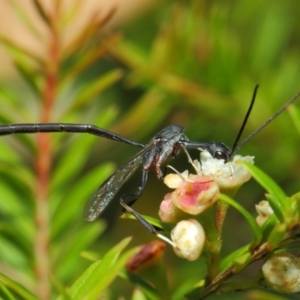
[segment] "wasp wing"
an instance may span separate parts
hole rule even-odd
[[[125,182],[131,177],[138,167],[142,160],[144,154],[156,145],[154,144],[150,144],[134,156],[132,159],[122,166],[114,173],[103,183],[100,186],[93,194],[90,198],[86,205],[85,209],[84,214],[85,219],[89,221],[94,221],[100,215],[115,196]]]

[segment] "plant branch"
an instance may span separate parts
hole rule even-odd
[[[234,265],[226,270],[218,274],[204,290],[203,295],[202,293],[201,299],[203,299],[210,294],[217,290],[222,283],[223,282],[232,276],[236,274]],[[255,250],[251,256],[250,261],[247,265],[247,266],[256,261],[260,259],[266,254],[270,251],[269,246],[267,242],[263,244],[256,250]]]
[[[37,293],[40,299],[46,300],[50,298],[51,290],[49,277],[51,270],[49,256],[50,233],[49,210],[49,206],[48,202],[49,196],[50,174],[52,162],[52,155],[50,141],[50,136],[46,134],[37,134],[37,157],[36,170],[37,174],[36,207],[36,236],[35,245],[36,263],[37,285]],[[55,99],[57,87],[58,73],[60,60],[59,56],[60,50],[60,42],[57,27],[59,15],[58,10],[54,10],[50,18],[51,19],[50,32],[50,43],[45,71],[45,84],[43,94],[43,103],[40,122],[46,123],[51,121],[51,113]]]
[[[275,249],[271,249],[269,243],[267,242],[264,243],[259,247],[253,250],[252,254],[249,261],[245,267],[244,269],[254,262],[261,259],[267,254],[287,245],[292,242],[297,238],[299,234],[299,230],[298,226],[294,226],[296,227],[292,229],[286,235],[284,240],[281,241],[279,245]],[[237,274],[235,267],[236,266],[231,266],[231,267],[218,274],[205,288],[202,295],[200,299],[203,299],[210,294],[214,292],[220,287],[223,282],[233,276]]]

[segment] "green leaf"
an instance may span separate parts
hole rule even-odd
[[[47,25],[50,27],[51,26],[51,22],[50,18],[40,2],[40,0],[32,0],[32,4],[33,4],[36,10],[41,18],[46,24]]]
[[[14,297],[7,287],[1,284],[0,285],[0,298],[4,300],[11,300],[18,299]]]
[[[27,65],[24,60],[15,60],[15,66],[19,73],[25,81],[27,83],[28,87],[31,87],[32,91],[36,94],[39,99],[42,98],[41,93],[41,89],[39,85],[37,75],[33,68],[32,67]]]
[[[248,253],[250,248],[251,244],[248,244],[232,252],[221,260],[220,267],[219,271],[221,272],[231,267],[233,263],[234,260],[238,259],[238,257],[242,256],[247,253]]]
[[[159,88],[154,88],[149,90],[141,97],[136,105],[131,108],[128,112],[112,129],[113,131],[117,132],[122,135],[126,136],[130,136],[134,133],[136,140],[144,137],[148,134],[163,120],[164,120],[169,113],[170,109],[173,105],[172,101],[168,101],[166,98],[166,94]],[[137,128],[136,124],[140,124]],[[144,130],[140,130],[141,127]]]
[[[80,89],[77,93],[77,94],[76,98],[72,101],[72,104],[68,110],[67,113],[74,110],[78,110],[88,103],[103,91],[110,87],[122,78],[123,74],[123,70],[117,69],[108,72],[100,77],[101,78],[94,79],[93,81],[91,80],[82,87]]]
[[[165,223],[160,220],[149,216],[143,215],[141,214],[142,217],[148,222],[155,227],[164,231],[165,232],[169,233],[173,228],[175,224],[171,224]],[[124,219],[129,219],[137,221],[137,220],[133,214],[129,213],[126,212],[122,214],[121,218]]]
[[[38,300],[38,298],[23,287],[18,283],[11,279],[5,275],[1,273],[0,274],[0,284],[8,288],[21,297],[21,299],[28,300]]]
[[[106,254],[101,261],[98,261],[92,264],[73,285],[70,289],[70,294],[74,300],[89,299],[87,300],[99,299],[99,297],[108,286],[118,275],[120,271],[125,265],[128,259],[137,252],[138,249],[133,249],[128,251],[121,255],[121,251],[123,251],[130,241],[130,238],[126,238],[121,242],[114,247],[108,252]]]
[[[54,267],[56,276],[65,280],[74,276],[74,270],[78,270],[82,269],[82,265],[87,263],[80,258],[80,254],[98,239],[102,233],[105,227],[103,223],[98,221],[93,223],[86,224],[86,226],[82,226],[82,222],[79,222],[79,226],[71,228],[68,230],[64,230],[60,238],[55,240],[56,245],[57,253],[53,255]],[[76,239],[73,238],[76,234]]]
[[[24,58],[31,60],[33,60],[40,65],[43,65],[43,59],[39,57],[35,54],[31,52],[20,46],[6,37],[0,34],[0,42],[5,46],[9,53],[11,57],[20,60],[24,60]]]
[[[1,247],[0,251],[1,259],[4,262],[8,265],[13,267],[19,270],[20,271],[25,269],[27,272],[28,263],[28,259],[25,253],[21,251],[24,249],[19,249],[14,242],[7,239],[2,236],[0,236],[0,241]]]
[[[144,294],[141,290],[137,289],[135,289],[132,296],[132,300],[142,300],[153,299],[149,297]],[[154,299],[158,299],[160,298],[156,298]]]
[[[95,142],[95,139],[91,138],[92,137],[84,138],[79,136],[75,138],[73,142],[69,144],[67,150],[61,156],[59,163],[55,169],[52,176],[51,190],[61,189],[61,187],[65,186],[74,180],[78,175],[82,168],[85,164],[89,157],[88,153],[89,153],[92,146]]]
[[[138,46],[128,40],[122,40],[114,47],[109,51],[114,55],[115,58],[124,63],[132,69],[135,70],[139,70],[144,68],[147,66],[147,62],[149,59],[147,52],[144,52],[141,47]]]
[[[255,237],[253,241],[253,245],[257,245],[261,240],[262,236],[262,232],[260,228],[257,224],[255,220],[251,214],[242,206],[238,203],[226,195],[222,194],[219,195],[219,200],[223,201],[234,207],[236,209],[243,215],[248,222],[252,229],[254,233]]]
[[[254,47],[251,52],[252,54],[251,60],[254,67],[258,70],[264,69],[268,69],[278,58],[279,54],[285,46],[289,39],[289,35],[291,24],[289,21],[290,15],[287,10],[281,8],[277,5],[270,7],[267,14],[265,14],[263,19],[259,20],[255,26],[259,26],[259,30],[254,31],[256,32],[255,40],[253,44]],[[268,37],[272,36],[271,41]],[[277,23],[279,19],[281,24]]]
[[[83,217],[83,212],[84,204],[89,198],[99,185],[112,173],[114,169],[112,165],[108,163],[100,166],[92,170],[79,181],[73,184],[72,188],[69,193],[64,194],[59,204],[56,208],[54,212],[55,217],[52,224],[52,235],[55,236],[61,232],[61,230],[73,220],[79,217]],[[60,194],[61,197],[61,191]]]
[[[194,285],[191,289],[184,294],[184,298],[189,299],[199,299],[199,295],[201,295],[203,291],[205,285],[205,281],[203,278],[196,283]],[[182,295],[181,298],[173,298],[176,299],[182,299]]]
[[[241,255],[233,261],[234,267],[234,272],[237,273],[241,272],[247,265],[249,262],[251,258],[251,252],[247,252]]]
[[[55,290],[58,292],[59,295],[60,296],[55,299],[59,300],[71,300],[71,298],[68,292],[62,284],[55,276],[51,274],[50,277],[51,282]]]
[[[10,90],[7,88],[0,85],[0,99],[1,103],[0,118],[0,122],[5,124],[20,123],[20,122],[25,123],[31,123],[34,118],[32,110],[33,101],[32,103],[31,99],[31,94],[29,95],[30,99],[28,99],[23,87],[20,83],[14,83],[14,90]],[[32,150],[33,147],[32,136],[25,134],[17,134],[19,135],[14,135],[14,139],[22,140],[26,146],[30,144]]]
[[[5,164],[4,166],[0,166],[1,169],[5,169],[6,167],[11,168],[12,166],[13,165],[8,163],[20,163],[21,161],[20,156],[13,151],[12,150],[10,146],[8,146],[6,142],[0,141],[0,145],[1,149],[0,154],[0,158],[1,162],[5,162]]]
[[[88,154],[91,150],[94,143],[100,139],[102,143],[106,143],[107,139],[103,137],[95,136],[92,137],[89,133],[85,133],[86,137],[84,137],[80,134],[77,135],[72,142],[68,145],[68,149],[64,152],[60,161],[57,167],[53,173],[51,187],[53,189],[58,189],[62,186],[65,186],[67,183],[72,181],[78,174],[78,173],[89,158]],[[116,116],[116,112],[113,107],[109,107],[104,110],[103,108],[101,115],[99,115],[99,119],[95,120],[98,127],[103,128],[108,127],[110,123],[114,120]]]
[[[262,242],[265,242],[268,238],[270,235],[270,234],[274,228],[278,223],[278,219],[275,214],[271,214],[265,221],[261,227],[263,234]]]
[[[292,212],[292,203],[279,186],[267,175],[255,166],[244,162],[240,162],[251,174],[254,178],[270,195],[268,198],[269,202],[277,217],[281,222],[285,221],[285,222],[289,223],[293,215]]]
[[[126,279],[127,281],[132,283],[135,287],[140,289],[147,298],[147,299],[154,300],[158,300],[160,299],[160,295],[159,297],[158,293],[151,284],[144,280],[143,279],[142,277],[129,272],[123,271],[121,271],[119,275],[122,278]]]
[[[0,97],[4,99],[7,102],[6,105],[14,105],[12,106],[17,107],[19,104],[19,100],[13,92],[13,91],[1,85],[0,86]]]
[[[299,192],[295,194],[290,197],[290,198],[293,203],[293,209],[295,217],[295,220],[296,224],[299,224],[300,216],[300,192]]]
[[[31,192],[35,186],[36,180],[36,176],[31,169],[23,165],[21,160],[20,162],[20,158],[15,156],[12,150],[8,153],[10,147],[3,146],[3,161],[4,161],[0,167],[0,175],[4,177],[5,182],[9,182],[10,185],[16,187],[17,185],[20,190],[22,189],[22,196],[28,198],[32,195]],[[0,146],[2,146],[2,143],[0,143]],[[5,156],[7,152],[7,156]]]
[[[101,259],[102,257],[99,252],[93,251],[87,250],[89,251],[82,251],[81,253],[81,257],[91,262],[94,262]]]
[[[74,45],[70,45],[66,52],[67,57],[72,54],[67,54],[71,50],[76,51],[75,55],[74,60],[71,64],[71,66],[67,67],[63,73],[61,78],[60,85],[61,87],[66,85],[69,81],[73,80],[83,72],[89,67],[98,61],[120,38],[119,34],[113,34],[106,39],[101,45],[97,46],[97,48],[88,50],[86,51],[85,55],[80,55],[77,53],[78,45],[76,45],[74,50]],[[81,46],[82,42],[79,41],[79,45]],[[73,43],[77,44],[78,40]]]
[[[275,249],[280,243],[284,238],[288,228],[287,229],[287,225],[283,223],[280,223],[276,225],[270,234],[268,238],[269,248],[271,249]]]
[[[297,130],[300,136],[300,112],[299,108],[298,108],[295,106],[290,106],[288,109],[290,115],[295,126],[295,127]]]
[[[32,245],[34,238],[33,238],[35,231],[34,225],[31,217],[25,214],[15,216],[6,216],[2,217],[2,221],[0,224],[0,230],[2,237],[6,239],[9,243],[12,242],[12,247],[16,248],[17,252],[20,252],[22,256],[27,257],[27,259],[32,259],[33,257],[31,245]],[[11,257],[10,252],[8,249],[8,255],[10,259]],[[18,263],[18,268],[21,269],[21,264]],[[8,248],[3,248],[3,251],[6,252]],[[22,234],[20,234],[20,228],[22,228]],[[9,220],[9,223],[6,221]]]
[[[1,196],[2,201],[0,201],[0,209],[3,214],[14,215],[22,215],[28,213],[28,208],[26,208],[27,201],[24,201],[24,196],[23,198],[23,202],[21,197],[20,196],[19,191],[12,187],[9,183],[4,181],[7,178],[3,178],[5,176],[2,176],[2,182],[0,180],[0,184]]]
[[[259,289],[261,290],[256,289],[258,290],[251,290],[247,292],[245,296],[247,300],[290,300],[295,299],[297,298],[292,298],[289,296],[282,295],[277,292],[268,291]]]
[[[22,21],[24,27],[25,27],[30,30],[30,32],[34,34],[36,38],[37,38],[40,40],[44,38],[42,34],[39,30],[40,29],[39,26],[37,26],[35,17],[33,19],[30,13],[29,15],[27,11],[26,10],[26,6],[21,5],[15,0],[9,0],[11,1],[7,1],[11,6],[13,9],[16,16],[17,14],[18,19]]]
[[[82,11],[84,3],[80,0],[74,0],[73,2],[72,0],[72,5],[68,6],[68,8],[60,17],[60,28],[66,28],[70,25],[78,18],[80,18],[80,13],[82,13]],[[75,48],[80,48],[76,45],[77,47]]]

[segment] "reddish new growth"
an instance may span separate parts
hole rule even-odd
[[[141,247],[140,251],[127,262],[126,266],[129,271],[134,272],[140,271],[142,269],[151,264],[161,256],[164,251],[166,246],[164,242],[158,241],[154,241]]]

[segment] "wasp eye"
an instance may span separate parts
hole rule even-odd
[[[224,152],[220,151],[216,151],[214,154],[214,158],[219,159],[223,159],[225,163],[228,161],[228,157],[227,156]]]

